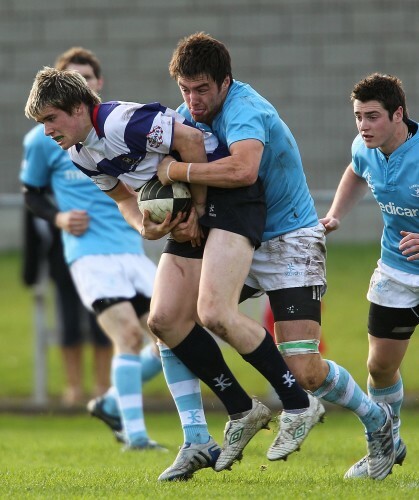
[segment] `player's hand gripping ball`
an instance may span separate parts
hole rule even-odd
[[[149,211],[151,220],[156,223],[162,223],[168,213],[172,213],[171,221],[175,219],[176,215],[180,212],[188,213],[192,205],[191,194],[187,185],[182,182],[175,182],[170,185],[163,186],[157,177],[148,181],[139,189],[137,203],[142,214],[145,209]]]

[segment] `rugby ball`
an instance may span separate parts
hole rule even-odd
[[[172,214],[171,220],[173,220],[179,212],[189,212],[192,203],[191,194],[187,185],[182,182],[174,182],[174,184],[163,186],[157,177],[155,177],[147,182],[139,189],[137,203],[142,214],[145,210],[149,211],[151,220],[156,223],[163,222],[168,212]]]

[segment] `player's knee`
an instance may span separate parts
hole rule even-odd
[[[386,379],[389,377],[393,376],[396,371],[397,371],[398,367],[394,367],[390,364],[383,363],[375,359],[368,359],[367,366],[368,372],[373,379],[374,380],[378,381],[382,379]]]
[[[205,310],[200,313],[198,312],[199,317],[204,327],[208,329],[213,333],[221,338],[222,338],[228,342],[228,338],[227,340],[229,330],[229,326],[224,320],[223,322],[223,317],[216,314],[212,314],[212,311]]]
[[[229,343],[228,333],[228,329],[222,322],[218,321],[212,318],[206,322],[203,322],[204,326],[217,336]]]
[[[154,313],[152,310],[149,315],[147,323],[148,327],[155,336],[164,341],[167,334],[173,326],[173,323],[169,321],[169,319],[167,315],[160,313]]]
[[[319,339],[311,339],[283,342],[279,344],[279,349],[292,372],[294,376],[302,387],[307,390],[314,391],[319,388],[327,376],[328,370],[328,366],[319,353],[318,347],[319,343]]]
[[[305,390],[313,392],[317,390],[321,385],[323,381],[319,379],[318,375],[313,373],[311,374],[307,374],[303,380],[303,383],[300,384]]]
[[[229,309],[223,304],[214,301],[200,300],[198,303],[198,315],[203,325],[215,334],[223,338],[227,336],[229,330],[231,331],[233,320],[234,322],[234,311]]]
[[[302,365],[296,365],[292,370],[294,376],[301,386],[306,390],[311,391],[315,391],[320,386],[322,382],[319,378],[318,373],[312,370],[308,370]]]
[[[159,324],[158,317],[153,314],[150,311],[149,317],[148,315],[147,325],[151,332],[155,335],[160,338],[159,331]]]
[[[142,346],[143,342],[143,337],[142,332],[138,325],[131,325],[126,328],[116,339],[116,343],[118,344],[118,349],[135,354],[138,354]]]

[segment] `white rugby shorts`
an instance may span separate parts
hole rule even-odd
[[[70,265],[70,271],[78,293],[85,307],[92,311],[92,304],[97,300],[102,298],[123,297],[131,298],[138,294],[151,298],[156,271],[156,265],[145,255],[126,253],[123,254],[97,255],[83,256]]]
[[[379,259],[377,263],[377,267],[374,271],[370,281],[369,288],[367,295],[367,299],[372,303],[386,307],[403,308],[410,308],[419,305],[419,275],[411,274],[395,269],[385,264]]]
[[[326,256],[325,231],[324,227],[320,222],[317,226],[309,228],[302,228],[286,234],[278,236],[262,243],[260,247],[255,251],[249,274],[245,281],[246,285],[264,292],[283,289],[318,285],[323,287],[322,296],[326,290],[326,271],[325,264]]]

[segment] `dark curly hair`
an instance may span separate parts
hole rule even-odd
[[[405,93],[402,87],[402,81],[395,76],[377,73],[373,73],[360,81],[354,87],[351,93],[350,98],[353,103],[356,100],[364,102],[375,100],[381,103],[388,112],[390,120],[392,120],[394,112],[401,106],[403,110],[403,120],[406,124],[409,119],[406,103],[406,98]]]
[[[178,77],[192,79],[197,76],[204,75],[211,77],[217,84],[220,88],[226,77],[230,76],[230,82],[232,82],[231,58],[229,52],[223,43],[203,32],[198,32],[181,39],[173,53],[169,66],[169,72],[171,77],[177,81]]]

